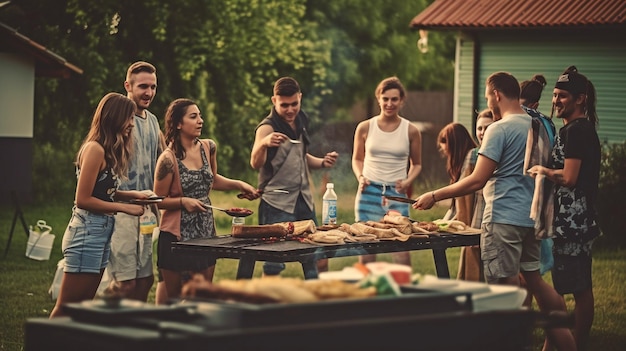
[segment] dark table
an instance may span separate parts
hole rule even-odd
[[[144,326],[129,326],[122,319],[118,326],[92,324],[61,318],[51,320],[42,318],[27,320],[25,327],[25,351],[44,351],[61,348],[66,351],[161,351],[182,350],[189,351],[215,349],[220,350],[290,351],[295,350],[391,350],[468,351],[521,351],[530,350],[536,317],[534,311],[521,310],[483,313],[452,313],[345,321],[266,327],[203,330],[187,323],[186,330],[168,327],[168,323],[148,323]]]
[[[251,239],[235,238],[230,235],[207,239],[194,239],[183,242],[174,243],[172,249],[174,253],[181,254],[206,255],[216,258],[226,258],[239,259],[239,264],[236,279],[252,278],[256,261],[286,262],[301,262],[305,279],[314,279],[318,277],[316,263],[319,259],[328,258],[429,249],[432,250],[437,276],[441,278],[449,278],[450,274],[446,256],[446,249],[455,247],[479,245],[480,239],[480,234],[461,234],[441,233],[436,235],[431,235],[427,238],[412,238],[406,241],[386,240],[375,242],[363,242],[329,245],[318,245],[301,242],[297,238],[285,239]]]

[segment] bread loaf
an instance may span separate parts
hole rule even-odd
[[[382,221],[384,223],[388,223],[400,225],[410,225],[411,223],[410,219],[404,216],[385,214]]]
[[[293,221],[294,228],[292,233],[294,236],[306,234],[315,233],[317,230],[317,228],[314,221],[312,220],[302,220],[298,221]]]

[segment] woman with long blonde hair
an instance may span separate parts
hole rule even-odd
[[[139,216],[143,214],[143,206],[129,203],[132,199],[145,199],[147,196],[137,191],[117,191],[120,179],[127,177],[129,159],[132,152],[131,135],[135,105],[133,101],[118,93],[109,93],[102,98],[93,116],[90,130],[78,152],[75,164],[77,179],[76,196],[71,218],[63,237],[62,247],[65,263],[63,277],[58,297],[50,318],[64,315],[63,304],[92,299],[95,295],[110,255],[110,243],[114,225],[114,213],[123,212],[132,215]]]

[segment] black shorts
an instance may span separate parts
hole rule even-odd
[[[178,242],[176,236],[169,232],[161,231],[159,235],[157,246],[157,267],[160,269],[165,269],[180,272],[184,272],[188,271],[197,272],[203,271],[216,264],[216,258],[211,259],[207,256],[195,255],[188,255],[174,254],[172,251],[172,242]]]
[[[592,259],[590,251],[581,251],[578,256],[565,255],[554,253],[554,266],[552,269],[552,278],[554,287],[557,292],[562,295],[580,292],[592,288]],[[556,239],[554,244],[557,245]]]

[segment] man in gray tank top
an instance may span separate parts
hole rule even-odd
[[[307,115],[300,109],[302,95],[298,82],[290,77],[282,77],[275,82],[272,99],[273,106],[268,116],[263,119],[256,128],[254,145],[251,154],[250,165],[259,172],[259,189],[264,190],[259,207],[259,224],[263,224],[312,219],[317,225],[314,202],[309,183],[309,170],[334,167],[338,155],[335,151],[327,153],[324,157],[316,157],[307,152],[310,140],[307,130],[309,121]],[[265,262],[264,267],[264,275],[278,275],[285,267],[284,263]],[[318,261],[318,269],[327,271],[327,259]],[[273,192],[278,189],[282,192]]]

